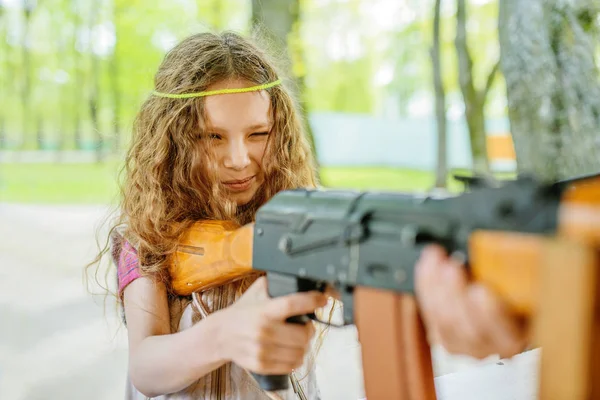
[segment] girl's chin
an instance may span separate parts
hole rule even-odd
[[[233,196],[232,200],[235,201],[236,205],[239,207],[243,207],[249,204],[253,199],[256,192],[251,192],[253,193],[246,193],[240,194],[236,196]]]

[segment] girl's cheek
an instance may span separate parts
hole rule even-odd
[[[258,165],[262,164],[262,161],[265,156],[268,156],[266,141],[262,143],[257,143],[253,146],[252,147],[252,158],[257,161]]]

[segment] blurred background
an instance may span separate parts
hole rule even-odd
[[[82,282],[83,265],[95,255],[97,232],[102,239],[102,221],[118,200],[118,172],[130,138],[132,121],[140,104],[153,89],[153,75],[166,51],[187,35],[209,30],[229,29],[252,36],[278,58],[300,103],[319,164],[319,174],[325,187],[414,191],[461,191],[462,185],[452,177],[455,172],[509,178],[525,172],[550,181],[600,170],[600,85],[597,66],[600,4],[592,0],[197,0],[0,0],[0,399],[120,399],[126,366],[126,341],[113,306],[97,296],[91,296]],[[360,396],[360,373],[355,333],[347,329],[323,354],[320,365],[327,399],[348,399]],[[459,370],[473,360],[438,357],[436,366],[439,377]]]

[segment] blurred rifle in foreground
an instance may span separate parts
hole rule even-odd
[[[361,344],[366,393],[369,400],[390,399],[436,399],[430,352],[414,299],[413,272],[415,263],[424,245],[435,243],[442,245],[448,252],[464,252],[472,279],[482,282],[496,292],[516,314],[529,319],[533,329],[532,343],[543,348],[540,370],[540,399],[600,399],[600,319],[597,312],[600,289],[600,176],[589,176],[552,184],[544,184],[528,178],[520,178],[494,186],[471,180],[469,192],[454,197],[430,198],[396,193],[296,190],[280,192],[258,210],[255,223],[241,227],[226,222],[202,221],[195,224],[184,237],[171,265],[174,290],[180,294],[188,294],[236,279],[256,269],[266,271],[270,296],[280,296],[299,291],[322,290],[328,285],[335,287],[342,297],[345,324],[356,324]],[[265,390],[284,389],[289,384],[286,376],[255,376]],[[294,317],[290,322],[305,323],[315,315]]]

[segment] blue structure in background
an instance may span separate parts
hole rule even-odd
[[[331,113],[313,113],[310,118],[320,162],[323,166],[375,166],[398,167],[425,170],[432,170],[436,168],[437,138],[435,121],[429,118],[417,119],[388,119],[366,115]],[[465,119],[454,121],[448,121],[447,155],[450,168],[470,168],[472,164],[468,132]],[[505,119],[494,119],[486,121],[489,135],[509,133],[509,121]],[[511,169],[508,165],[501,169]]]

